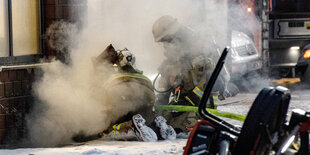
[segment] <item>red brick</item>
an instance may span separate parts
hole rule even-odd
[[[14,116],[11,114],[0,114],[0,129],[4,129],[9,128],[14,126]]]
[[[4,83],[1,83],[0,81],[0,98],[3,98],[5,96],[4,87]]]
[[[29,77],[28,83],[29,87],[29,90],[33,89],[32,88],[32,83],[36,80],[35,73],[35,69],[28,70],[31,72],[28,72],[29,74],[28,73]]]
[[[45,54],[47,57],[51,56],[55,56],[56,54],[56,50],[51,48],[47,41],[47,39],[45,43],[46,51],[45,49]]]
[[[83,13],[83,9],[86,9],[82,6],[64,6],[63,9],[64,14],[63,15],[64,18],[69,19],[72,21],[73,19],[73,21],[77,20],[82,13]]]
[[[18,101],[18,105],[16,105],[16,109],[20,112],[25,113],[27,111],[26,107],[27,97],[23,97],[25,98],[20,98],[19,103]]]
[[[29,78],[26,76],[25,75],[26,70],[25,69],[21,69],[16,71],[17,76],[17,80],[19,81],[26,80]]]
[[[72,0],[58,0],[58,4],[68,4],[72,3]]]
[[[29,81],[22,81],[21,86],[21,94],[25,95],[29,95],[31,90],[30,88],[30,84]]]
[[[0,143],[3,144],[3,140],[5,139],[6,131],[5,129],[0,129]]]
[[[64,11],[63,12],[64,8],[61,6],[56,6],[55,9],[55,15],[56,19],[63,19],[64,17],[63,13]]]
[[[44,10],[44,14],[46,18],[51,19],[56,19],[56,9],[54,5],[47,5],[49,6],[45,6]]]
[[[31,80],[31,73],[32,69],[28,69],[30,68],[26,69],[25,68],[24,76],[26,80]],[[23,81],[25,81],[24,79]]]
[[[0,114],[0,129],[5,129],[6,128],[5,123],[5,114]]]
[[[61,5],[57,6],[57,14],[58,12],[58,11],[62,11],[63,14],[59,14],[63,16],[59,16],[58,19],[60,18],[62,19],[66,19],[71,21],[75,21],[76,22],[80,16],[81,15],[84,13],[87,8],[87,6],[85,5]]]
[[[11,112],[16,113],[24,113],[26,111],[25,106],[26,100],[25,102],[26,98],[27,97],[18,97],[14,98],[11,98],[9,101],[11,108],[12,109]]]
[[[8,71],[4,71],[0,72],[0,80],[5,82],[8,81],[9,81],[9,76]]]
[[[24,113],[22,112],[16,112],[15,114],[14,112],[13,119],[13,124],[14,122],[13,126],[17,128],[22,128],[24,124]]]
[[[3,98],[5,99],[1,99],[0,102],[1,106],[0,104],[0,114],[8,114],[10,110],[9,103],[7,98]]]
[[[44,0],[44,4],[47,5],[55,4],[57,0]]]
[[[57,50],[47,50],[46,53],[48,57],[55,57],[57,52],[55,51]]]
[[[63,13],[63,17],[67,19],[71,18],[72,16],[73,8],[69,6],[65,6],[61,7],[64,9],[62,9]]]
[[[56,51],[54,50],[50,50],[46,51],[47,58],[50,60],[54,59],[56,55]]]
[[[51,24],[53,24],[55,21],[55,19],[46,19],[45,22],[45,28],[46,32],[47,30]],[[47,40],[45,40],[45,43],[47,43]],[[48,49],[47,47],[46,49]]]
[[[34,102],[34,98],[32,96],[28,96],[26,100],[25,98],[25,107],[26,113],[30,113],[31,107],[33,106]]]
[[[10,70],[9,73],[9,79],[10,81],[14,81],[17,80],[17,75],[16,70]]]
[[[22,85],[21,87],[22,83],[21,85],[22,82],[16,81],[13,83],[13,90],[14,96],[18,96],[22,95]]]
[[[75,4],[73,5],[80,4],[86,4],[87,2],[87,0],[58,0],[58,4]]]
[[[3,143],[8,144],[14,144],[19,142],[22,137],[23,139],[24,133],[23,128],[12,127],[8,128],[7,128],[4,137],[5,135]]]
[[[11,82],[8,82],[4,83],[4,85],[5,97],[10,97],[14,96],[13,87],[13,83]]]
[[[15,123],[14,116],[13,114],[8,114],[6,115],[5,116],[5,127],[8,128],[10,127],[14,127]]]

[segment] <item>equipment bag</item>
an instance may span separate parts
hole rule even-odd
[[[287,88],[279,86],[275,88],[265,88],[259,93],[249,111],[238,138],[233,154],[264,154],[268,153],[271,149],[277,142],[280,136],[284,134],[283,129],[289,104],[290,98],[290,94]]]

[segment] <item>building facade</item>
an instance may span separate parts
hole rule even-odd
[[[85,11],[87,3],[87,0],[0,0],[0,141],[2,145],[15,143],[27,135],[25,120],[25,116],[30,110],[33,103],[32,91],[31,87],[34,80],[39,71],[38,67],[42,59],[47,61],[57,56],[57,52],[48,45],[46,38],[46,30],[54,21],[66,21],[79,24],[80,23],[79,18]]]

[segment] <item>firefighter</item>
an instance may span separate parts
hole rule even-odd
[[[201,97],[205,86],[207,82],[206,80],[211,74],[215,66],[214,60],[217,60],[219,55],[215,50],[210,52],[210,48],[205,47],[200,38],[189,28],[179,23],[176,18],[169,16],[162,16],[153,23],[152,31],[155,42],[161,43],[165,49],[164,54],[166,58],[162,63],[158,69],[159,73],[161,77],[158,82],[158,87],[154,86],[158,93],[156,101],[156,105],[175,105],[198,106]],[[169,112],[165,111],[161,114],[168,120],[168,124],[172,125],[178,132],[187,132],[189,127],[191,127],[196,123],[199,118],[197,112]],[[218,97],[222,95],[222,99],[230,95],[226,87],[226,85],[229,79],[229,75],[227,71],[226,73],[221,73],[221,75],[217,81],[212,93],[215,106],[216,106]],[[213,104],[208,104],[209,108]]]
[[[134,68],[135,56],[127,49],[116,51],[112,45],[109,45],[99,56],[94,59],[94,63],[95,69],[99,70],[104,65],[103,69],[109,68],[113,68],[111,72],[113,72],[104,83],[105,83],[104,97],[105,101],[112,105],[118,109],[122,109],[123,114],[115,114],[116,120],[112,121],[111,125],[97,136],[96,134],[95,137],[100,137],[116,139],[136,139],[144,141],[156,141],[159,139],[176,139],[176,134],[173,128],[165,122],[167,122],[165,118],[161,116],[155,116],[153,109],[155,98],[155,94],[150,80],[142,74],[142,72]],[[75,137],[75,141],[83,141],[83,139],[90,140],[80,135]],[[100,70],[104,72],[106,70]]]

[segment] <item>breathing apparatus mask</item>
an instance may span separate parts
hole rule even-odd
[[[181,39],[180,39],[175,36],[167,36],[160,40],[159,42],[162,43],[164,50],[165,48],[164,55],[170,60],[175,61],[179,61],[180,58],[183,57],[185,53],[183,45]]]
[[[123,67],[127,65],[133,66],[135,62],[135,57],[132,52],[131,52],[126,48],[122,50],[119,50],[118,53],[118,59],[120,67]]]

